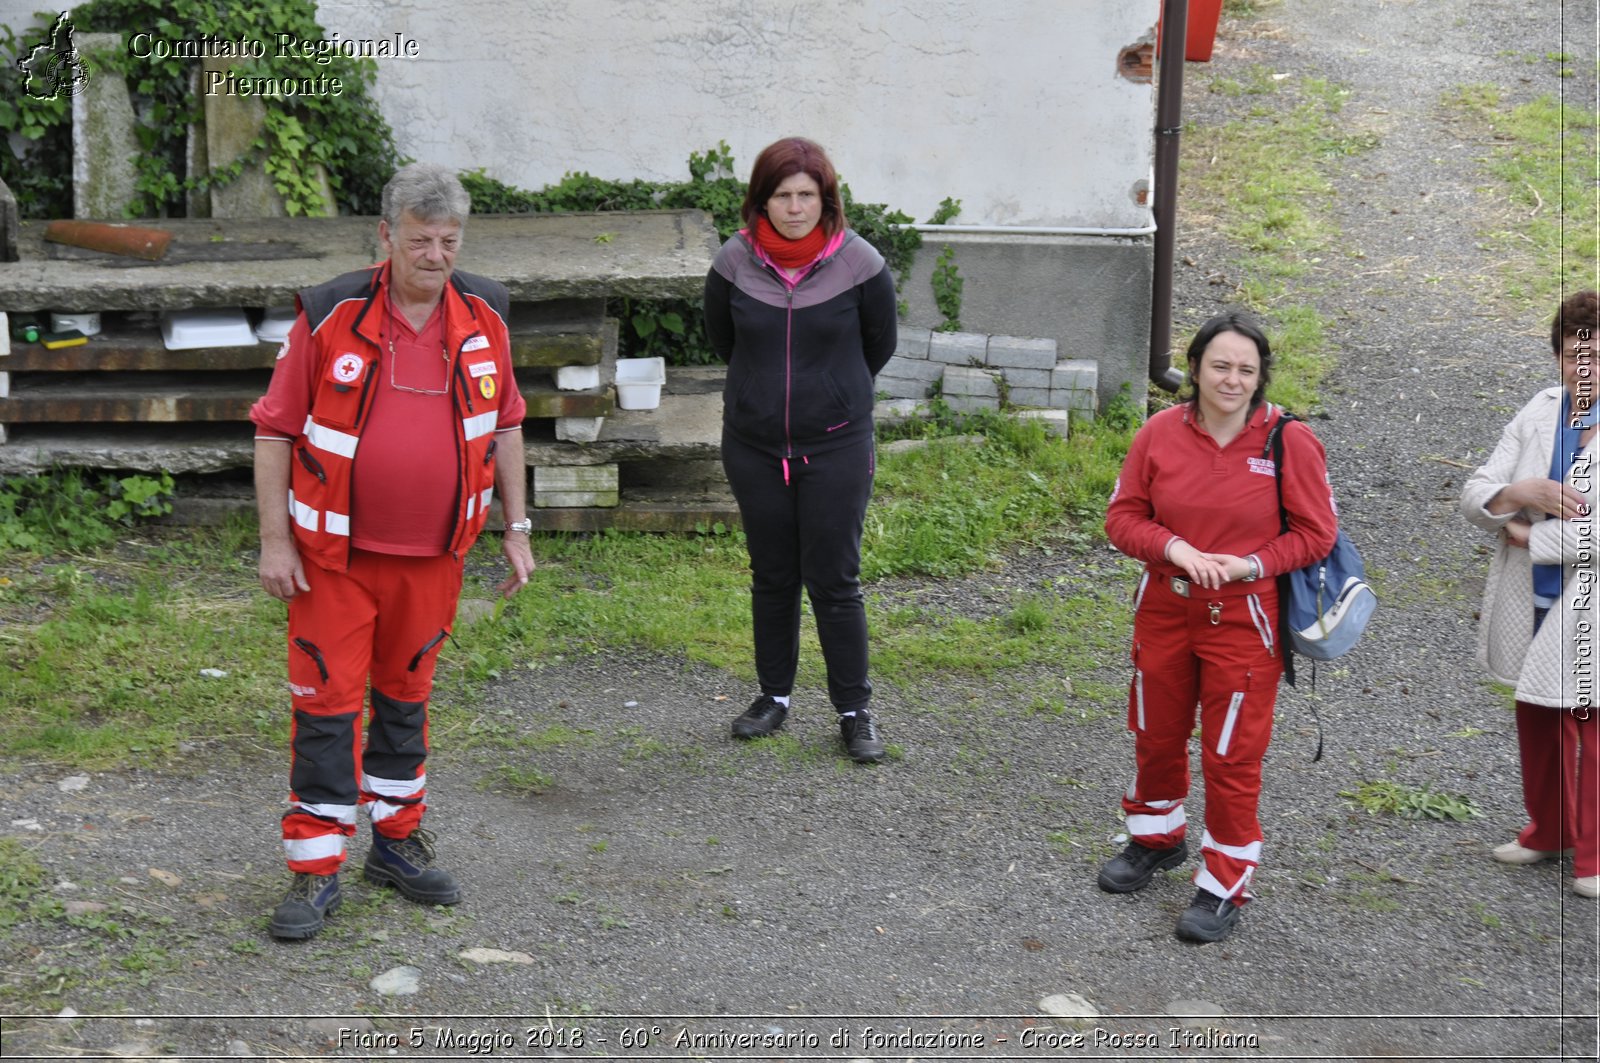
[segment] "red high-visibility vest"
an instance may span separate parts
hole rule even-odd
[[[349,561],[354,457],[371,407],[372,391],[384,378],[387,349],[380,344],[379,325],[389,277],[388,263],[348,274],[300,292],[296,299],[311,328],[317,372],[310,414],[292,449],[289,508],[295,540],[303,556],[328,569],[343,572]],[[450,390],[459,469],[454,518],[447,548],[451,556],[463,557],[483,528],[493,498],[495,437],[501,388],[514,386],[508,333],[509,295],[503,284],[456,270],[443,292],[444,338],[452,359]]]

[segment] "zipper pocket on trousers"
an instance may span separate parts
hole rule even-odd
[[[417,670],[423,657],[448,636],[448,632],[442,629],[439,633],[422,647],[411,660],[407,670],[413,672]]]
[[[315,644],[304,638],[295,638],[292,643],[311,658],[317,667],[324,683],[329,682],[330,674],[320,650]]]

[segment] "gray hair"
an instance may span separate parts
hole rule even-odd
[[[412,163],[399,169],[384,187],[382,195],[382,216],[391,228],[396,227],[404,214],[408,212],[418,219],[427,222],[455,221],[464,228],[470,209],[470,198],[454,173],[444,166],[428,163]]]

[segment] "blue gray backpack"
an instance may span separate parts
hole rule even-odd
[[[1341,528],[1328,556],[1305,567],[1277,576],[1282,643],[1294,652],[1285,654],[1285,676],[1291,685],[1295,684],[1293,654],[1297,653],[1316,662],[1336,659],[1352,649],[1365,629],[1378,603],[1375,595],[1366,582],[1363,562],[1354,544]],[[1285,410],[1270,432],[1262,457],[1270,456],[1276,469],[1281,531],[1288,531],[1288,517],[1282,498],[1283,443],[1281,433],[1285,424],[1297,418]]]

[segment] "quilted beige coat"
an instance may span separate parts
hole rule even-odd
[[[1593,439],[1576,460],[1566,482],[1588,497],[1589,515],[1571,520],[1545,520],[1543,514],[1523,513],[1533,524],[1528,549],[1514,547],[1499,533],[1485,588],[1476,657],[1494,679],[1514,686],[1518,701],[1559,708],[1592,707],[1597,703],[1595,657],[1600,654],[1600,616],[1595,607],[1597,588],[1596,482],[1600,479],[1600,462]],[[1502,488],[1518,480],[1549,475],[1562,390],[1559,385],[1538,393],[1508,424],[1490,458],[1468,478],[1459,501],[1463,515],[1474,524],[1496,533],[1517,514],[1489,514],[1486,504]],[[1564,564],[1566,571],[1560,603],[1551,609],[1536,638],[1532,635],[1533,613],[1532,564]]]

